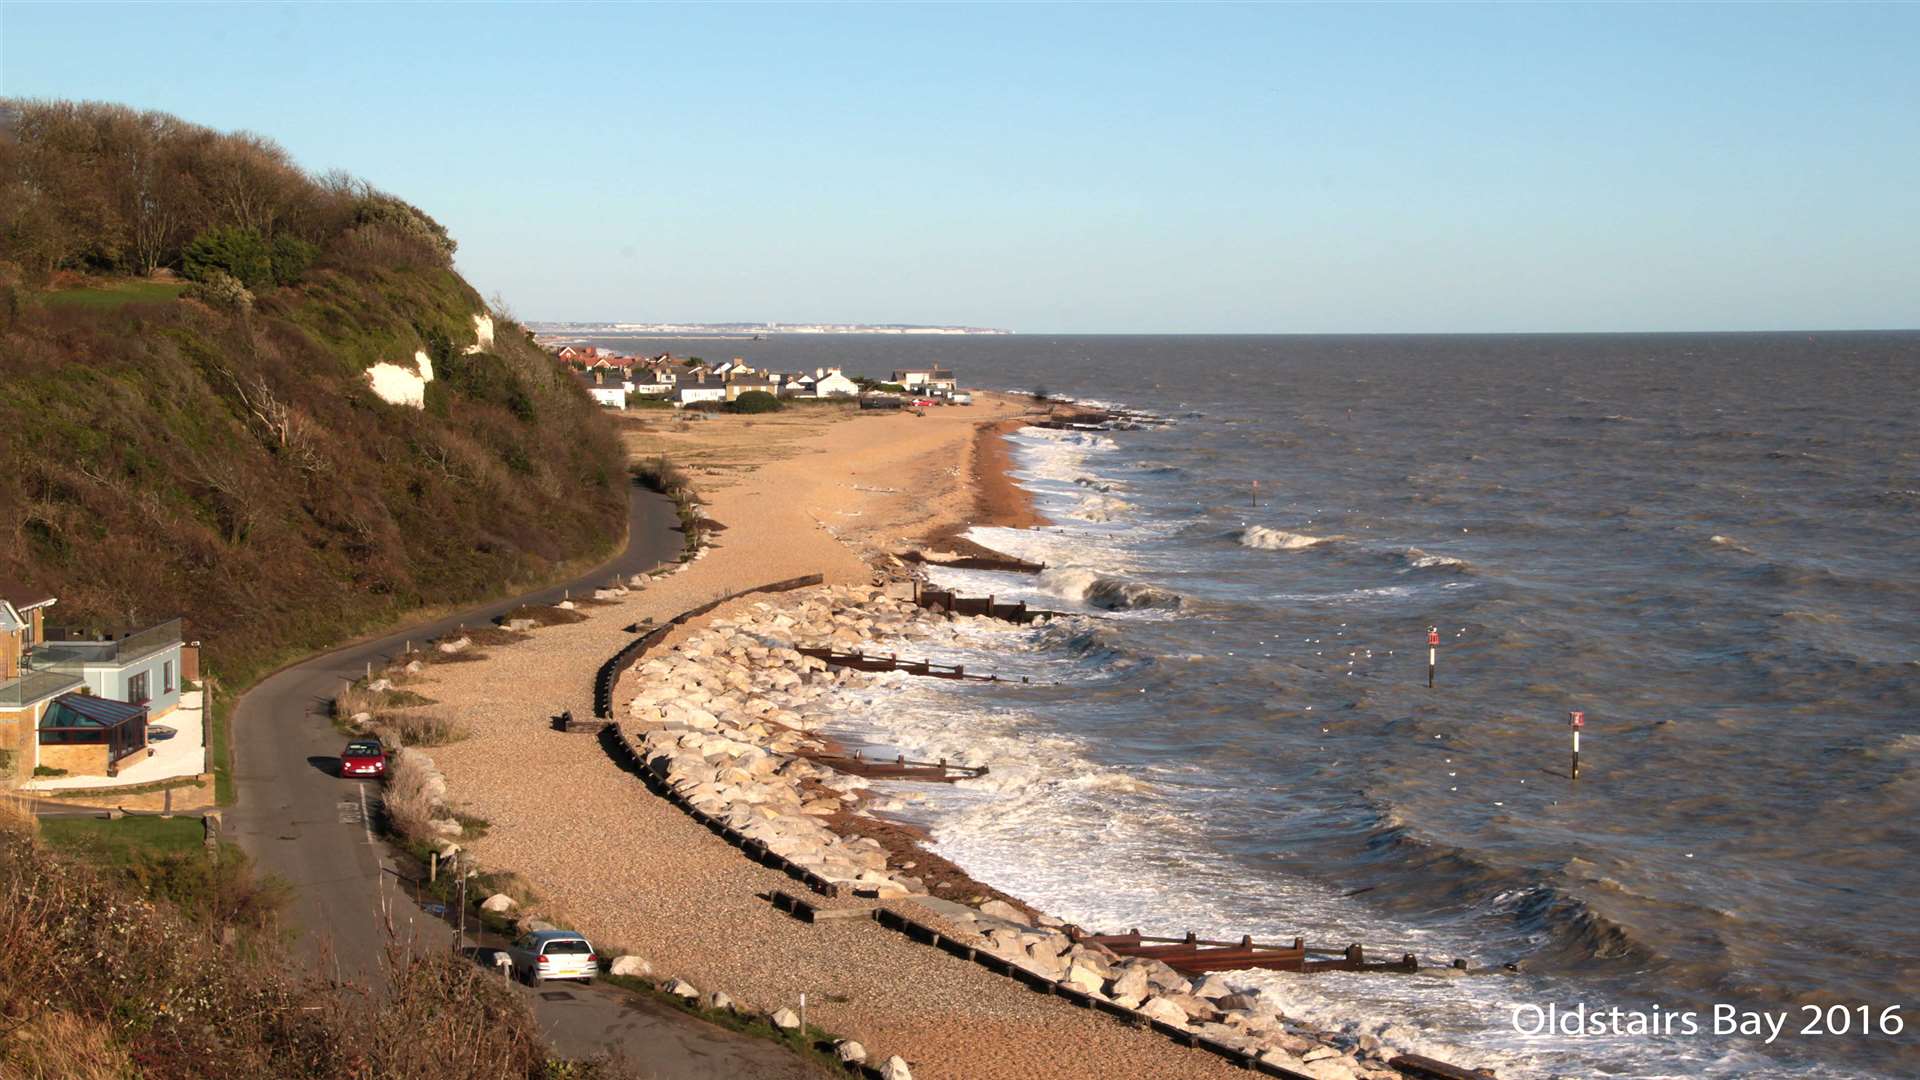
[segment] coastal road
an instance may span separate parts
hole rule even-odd
[[[341,684],[400,654],[409,640],[420,643],[466,625],[479,626],[521,604],[551,604],[568,592],[587,593],[614,577],[643,572],[677,557],[683,544],[671,501],[636,488],[630,498],[628,544],[623,553],[576,579],[356,643],[280,670],[243,695],[234,706],[231,729],[236,804],[224,812],[223,837],[239,844],[260,867],[294,886],[292,914],[306,953],[339,978],[374,984],[388,937],[379,913],[383,898],[397,939],[451,948],[451,929],[411,902],[374,827],[378,787],[337,777],[333,771],[345,737],[332,726],[328,707]],[[574,1057],[617,1051],[648,1066],[649,1075],[697,1080],[744,1075],[783,1076],[800,1063],[783,1050],[666,1010],[631,1004],[619,993],[597,987],[565,993],[525,994],[557,1052]]]

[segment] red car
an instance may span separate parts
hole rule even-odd
[[[374,739],[355,739],[350,741],[340,755],[340,775],[344,777],[380,777],[385,773],[386,755],[381,743]]]

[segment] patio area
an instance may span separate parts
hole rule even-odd
[[[127,787],[200,774],[205,771],[206,752],[204,742],[203,691],[191,690],[183,693],[179,705],[161,720],[148,726],[147,742],[152,751],[150,756],[124,762],[115,776],[70,776],[33,778],[21,786],[24,791],[45,791]],[[172,736],[162,736],[163,729],[172,729]]]

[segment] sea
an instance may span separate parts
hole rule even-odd
[[[1168,421],[1103,431],[1028,429],[1012,437],[1017,477],[1053,526],[972,529],[972,540],[1048,567],[1036,575],[936,568],[935,583],[1069,613],[1041,627],[963,631],[920,651],[1014,679],[986,685],[889,676],[854,698],[840,724],[842,737],[883,750],[991,766],[986,778],[945,788],[882,785],[881,810],[926,826],[937,850],[979,878],[1089,929],[1286,941],[1469,967],[1415,975],[1235,973],[1288,1016],[1509,1077],[1920,1077],[1920,333],[1879,333],[1489,336],[776,336],[763,341],[595,339],[626,351],[743,357],[758,365],[873,373],[940,362],[968,385],[1122,406]],[[1582,713],[1580,775],[1571,778],[1572,712]],[[1428,687],[1429,633],[1438,634],[1434,686]]]

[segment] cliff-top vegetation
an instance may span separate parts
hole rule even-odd
[[[57,621],[110,627],[185,614],[214,671],[238,677],[414,608],[465,601],[610,549],[621,533],[627,485],[617,438],[588,398],[497,302],[489,307],[452,267],[455,240],[425,211],[343,174],[309,175],[268,139],[217,132],[162,114],[97,104],[0,100],[0,509],[0,575],[57,593]],[[365,371],[382,361],[410,368],[423,350],[435,369],[420,410],[372,394]],[[491,343],[476,329],[476,314],[492,318]]]

